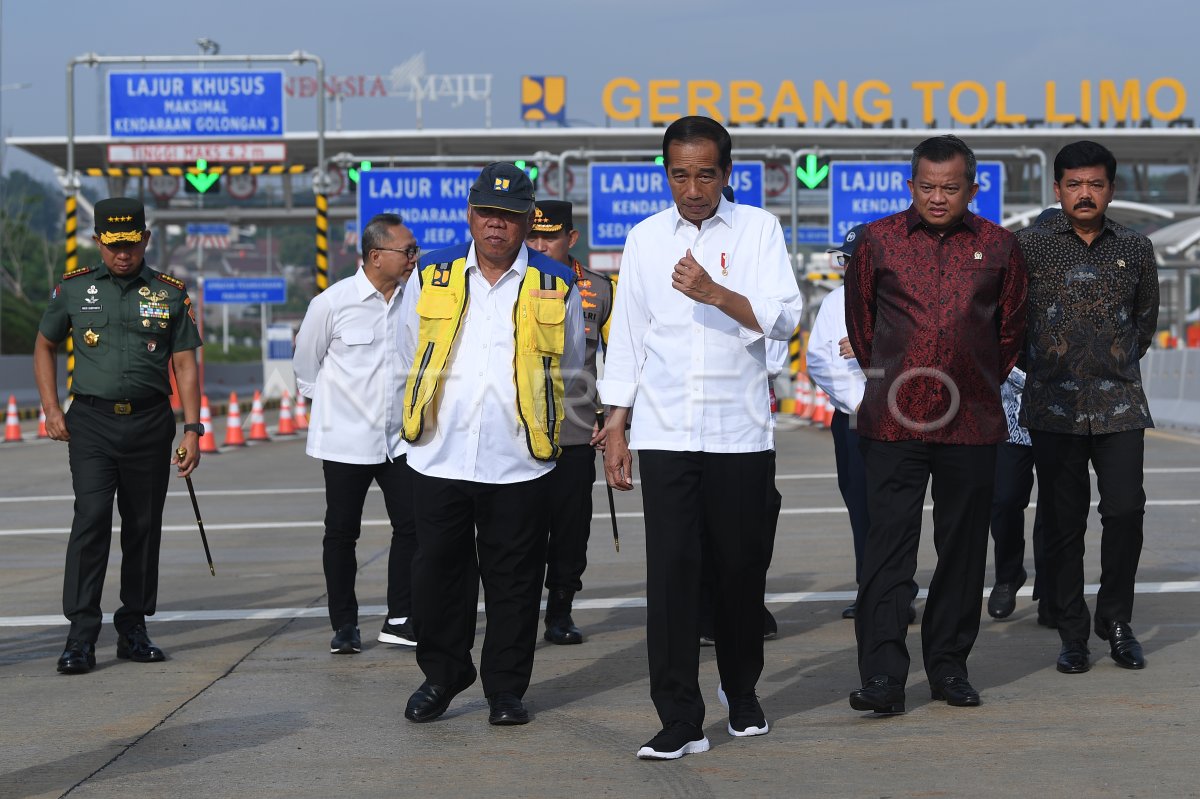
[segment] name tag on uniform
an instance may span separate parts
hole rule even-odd
[[[139,302],[139,312],[141,317],[150,318],[169,319],[169,308],[164,304],[153,302]]]
[[[95,305],[87,305],[80,308],[80,312],[90,312],[101,311],[103,308],[103,306],[99,304]]]

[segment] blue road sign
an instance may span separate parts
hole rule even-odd
[[[907,162],[838,162],[831,162],[830,187],[830,216],[829,239],[834,242],[841,243],[847,231],[853,227],[907,209],[911,203],[911,195],[906,182],[911,175],[911,164]],[[971,211],[997,224],[1001,222],[1003,206],[1003,165],[999,162],[978,162],[976,180],[979,185],[979,191],[970,206]]]
[[[190,237],[195,236],[215,236],[228,237],[230,234],[230,225],[225,223],[190,223],[186,225],[186,235]]]
[[[629,231],[633,226],[652,215],[671,206],[672,200],[664,168],[656,164],[592,162],[589,166],[589,245],[593,248],[623,248]],[[730,181],[737,202],[760,207],[764,206],[764,166],[762,162],[734,163]]]
[[[359,231],[377,213],[394,213],[400,215],[422,249],[427,251],[467,242],[470,237],[467,215],[467,204],[470,187],[479,175],[478,168],[454,169],[375,169],[361,172],[358,188],[358,217]]]
[[[203,281],[203,299],[206,304],[282,304],[286,302],[286,279],[282,277],[262,277],[260,278],[208,278]]]
[[[797,234],[797,244],[804,246],[809,246],[828,247],[831,243],[829,240],[829,228],[824,226],[799,226],[795,229]],[[790,245],[792,237],[789,233],[789,228],[785,227],[784,230],[785,239]]]
[[[281,70],[255,70],[251,71],[116,71],[108,73],[109,135],[115,137],[204,139],[226,137],[281,137],[284,132],[284,76]]]

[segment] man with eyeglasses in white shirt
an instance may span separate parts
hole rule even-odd
[[[633,488],[631,448],[639,451],[647,540],[647,640],[652,699],[664,728],[636,753],[642,759],[672,759],[709,749],[702,727],[705,708],[698,683],[701,562],[706,543],[713,554],[716,586],[714,627],[718,668],[729,710],[728,732],[737,738],[765,734],[769,728],[755,691],[763,666],[762,604],[773,535],[767,505],[774,443],[768,387],[766,339],[788,340],[799,320],[803,304],[778,220],[768,212],[721,197],[732,171],[731,138],[723,126],[707,117],[688,116],[669,125],[664,136],[664,174],[675,204],[632,228],[623,255],[604,377],[598,382],[602,401],[611,408],[604,431],[606,478],[620,491]],[[633,418],[628,443],[626,423]]]
[[[330,645],[331,654],[353,654],[361,651],[355,580],[358,566],[355,554],[365,498],[372,482],[379,484],[392,528],[387,594],[388,616],[378,637],[379,642],[409,647],[417,646],[411,616],[412,566],[416,545],[412,508],[412,475],[405,458],[405,445],[400,436],[403,378],[399,355],[400,306],[404,283],[418,262],[419,246],[399,215],[386,213],[372,217],[361,234],[362,268],[312,299],[297,336],[293,364],[299,391],[312,399],[312,414],[306,446],[307,455],[322,459],[326,490],[326,510],[322,560],[327,588],[330,621],[335,633]]]

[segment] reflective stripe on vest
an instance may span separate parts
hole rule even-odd
[[[514,376],[517,416],[525,432],[528,449],[535,459],[543,461],[556,459],[561,451],[558,440],[563,411],[564,386],[559,365],[565,341],[565,310],[571,284],[557,276],[542,272],[531,264],[526,268],[513,309],[514,333]],[[420,440],[427,421],[431,428],[436,425],[436,397],[443,374],[468,306],[468,285],[464,257],[450,262],[431,264],[421,270],[421,294],[415,306],[419,319],[418,339],[404,394],[402,437],[411,443]]]

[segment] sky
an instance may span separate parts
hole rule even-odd
[[[67,62],[91,51],[106,56],[189,55],[199,52],[195,41],[203,36],[220,44],[221,54],[280,54],[303,50],[323,58],[328,76],[383,75],[422,52],[428,74],[492,74],[492,126],[519,128],[521,75],[566,75],[567,113],[573,124],[606,124],[601,94],[613,78],[628,78],[638,83],[644,100],[650,80],[714,81],[727,96],[732,81],[754,80],[764,87],[767,106],[783,81],[793,81],[803,104],[811,110],[813,81],[847,81],[851,90],[869,80],[888,85],[896,118],[918,119],[922,101],[912,82],[978,82],[986,91],[994,113],[998,82],[1004,81],[1008,111],[1042,116],[1046,81],[1056,82],[1059,107],[1079,107],[1081,81],[1139,81],[1143,88],[1160,77],[1174,80],[1186,91],[1186,116],[1200,118],[1200,61],[1193,56],[1199,12],[1194,0],[1128,1],[1014,0],[1002,3],[863,0],[819,4],[792,0],[691,0],[605,0],[601,3],[458,0],[454,2],[265,0],[206,0],[202,3],[57,0],[0,0],[0,129],[8,136],[65,136]],[[402,97],[347,98],[342,105],[342,129],[408,129],[415,125],[414,103]],[[105,123],[104,84],[99,70],[80,66],[75,77],[77,133],[101,134]],[[458,109],[441,100],[425,104],[425,128],[484,126],[483,104],[468,101]],[[314,130],[314,98],[288,100],[287,130]],[[49,175],[49,168],[10,148],[3,166]],[[949,118],[947,90],[932,95],[937,117]],[[285,66],[288,76],[314,76],[312,67]],[[335,108],[329,105],[329,127],[335,126]],[[968,110],[975,101],[969,92],[962,101]]]

